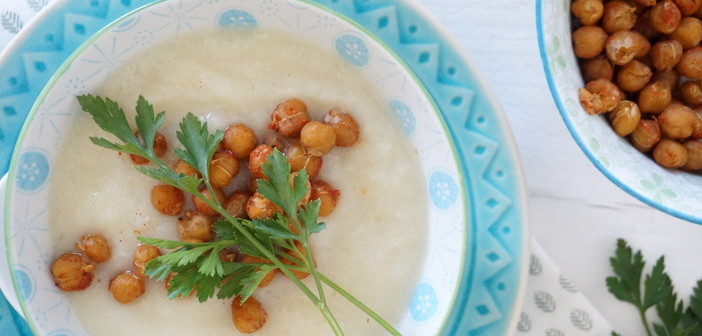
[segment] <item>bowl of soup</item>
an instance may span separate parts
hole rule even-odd
[[[134,131],[135,106],[140,95],[166,116],[159,130],[168,147],[161,159],[171,168],[179,163],[173,149],[184,148],[178,135],[179,124],[189,112],[213,131],[243,124],[255,134],[256,146],[272,146],[287,154],[300,142],[311,151],[304,134],[287,133],[278,126],[291,119],[275,115],[291,98],[304,104],[309,125],[329,126],[332,110],[352,116],[358,136],[351,147],[336,142],[311,181],[323,181],[333,186],[336,207],[320,219],[327,227],[309,238],[317,269],[382,316],[403,334],[448,334],[479,329],[502,334],[514,327],[524,283],[526,236],[523,184],[516,154],[503,118],[467,60],[418,9],[398,1],[396,11],[412,19],[407,27],[394,15],[372,16],[345,3],[326,7],[310,1],[220,1],[168,0],[151,3],[107,24],[67,58],[37,97],[19,137],[8,175],[4,217],[11,278],[21,309],[35,334],[89,334],[174,333],[237,334],[232,318],[232,299],[211,299],[201,304],[195,296],[169,300],[164,282],[144,277],[141,295],[127,303],[119,302],[111,289],[116,274],[135,271],[133,261],[139,237],[184,240],[181,222],[199,210],[188,195],[177,212],[166,214],[154,205],[152,194],[159,182],[137,171],[133,157],[94,145],[91,136],[115,140],[81,109],[77,96],[93,95],[109,98],[122,108]],[[268,318],[255,335],[330,334],[329,324],[305,295],[285,275],[277,274],[269,285],[256,289],[252,297],[263,307]],[[75,243],[86,235],[102,235],[110,246],[111,256],[105,262],[86,261],[93,280],[79,291],[62,291],[52,273],[55,260],[65,254],[85,253],[85,246]],[[385,330],[333,289],[325,289],[327,304],[347,334],[383,334]],[[225,199],[242,190],[253,194],[251,160],[248,156],[235,159],[241,169],[222,188]],[[445,51],[443,56],[388,30],[392,26],[423,39],[434,38]],[[314,289],[314,280],[310,276],[301,281]]]

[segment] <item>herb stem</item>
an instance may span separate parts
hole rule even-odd
[[[645,310],[640,308],[639,310],[639,314],[648,336],[652,336],[653,335],[651,330],[647,319]]]

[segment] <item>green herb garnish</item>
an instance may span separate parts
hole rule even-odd
[[[169,283],[168,298],[190,295],[193,290],[201,303],[215,296],[221,299],[239,296],[242,302],[249,298],[268,272],[277,269],[291,279],[319,310],[337,335],[344,334],[327,304],[323,285],[328,286],[354,304],[395,336],[400,333],[372,310],[317,270],[309,244],[309,237],[325,228],[325,224],[318,222],[319,200],[311,201],[298,209],[298,204],[307,192],[307,173],[302,169],[290,184],[290,166],[283,154],[276,150],[268,158],[268,163],[263,165],[263,172],[268,179],[258,179],[258,192],[283,209],[272,218],[251,220],[232,217],[216,199],[210,200],[197,190],[202,184],[213,194],[213,188],[209,181],[209,163],[224,133],[220,130],[210,134],[207,125],[190,113],[181,121],[176,135],[183,149],[174,149],[176,155],[198,171],[202,177],[187,176],[176,173],[153,153],[153,144],[156,132],[165,119],[165,112],[155,114],[153,106],[140,96],[137,102],[135,121],[141,140],[134,133],[122,109],[112,100],[91,95],[77,96],[83,110],[90,114],[100,127],[123,142],[119,144],[103,138],[91,137],[91,141],[98,146],[143,157],[151,162],[153,166],[134,166],[138,171],[160,182],[171,185],[199,198],[225,218],[214,223],[217,239],[212,242],[196,243],[139,237],[141,242],[173,251],[147,263],[145,274],[160,281],[174,273]],[[271,263],[244,263],[221,261],[218,252],[235,245],[241,253],[266,259]],[[316,285],[312,289],[303,283],[293,274],[292,270],[310,273]],[[285,251],[298,251],[298,246],[302,247],[301,255],[292,255]],[[294,265],[286,265],[281,259],[292,261]],[[289,228],[288,223],[293,223],[294,231]]]
[[[642,282],[642,277],[645,264],[641,251],[634,252],[630,246],[622,239],[618,239],[614,257],[610,257],[610,263],[615,275],[607,278],[606,283],[609,291],[619,300],[633,304],[636,307],[648,336],[687,336],[691,335],[702,336],[702,280],[698,281],[690,298],[690,304],[686,307],[675,291],[670,277],[665,271],[665,258],[661,256]],[[652,330],[647,315],[647,311],[654,306],[660,322],[652,322]],[[614,331],[611,335],[618,335]]]

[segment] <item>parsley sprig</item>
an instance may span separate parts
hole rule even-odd
[[[622,239],[618,239],[614,256],[610,258],[610,263],[615,275],[607,278],[606,283],[609,291],[619,300],[630,303],[636,307],[648,336],[702,336],[702,280],[698,281],[686,307],[675,291],[670,277],[665,271],[665,260],[664,256],[659,257],[651,270],[641,282],[645,263],[641,251],[635,251]],[[648,310],[654,307],[660,322],[650,323],[647,314]],[[614,331],[611,335],[619,335]]]
[[[213,297],[223,299],[239,296],[242,302],[249,298],[268,272],[278,269],[295,283],[324,316],[335,333],[340,336],[343,332],[326,302],[325,285],[347,299],[393,334],[400,335],[396,329],[371,309],[317,270],[310,246],[310,236],[324,229],[326,225],[318,221],[320,201],[316,200],[298,206],[308,191],[306,170],[299,171],[290,184],[291,170],[285,156],[275,149],[262,168],[266,178],[257,180],[258,192],[283,209],[272,218],[251,220],[232,217],[216,199],[209,199],[199,192],[201,185],[214,192],[209,180],[209,165],[213,155],[223,136],[221,129],[210,134],[209,127],[190,112],[180,122],[176,136],[183,148],[174,150],[175,155],[200,172],[200,178],[176,173],[154,153],[153,144],[158,129],[165,120],[165,112],[155,114],[153,106],[141,95],[137,100],[135,122],[139,135],[135,135],[122,109],[112,100],[98,96],[85,95],[76,97],[83,110],[90,114],[99,127],[121,140],[122,144],[98,137],[89,138],[95,144],[112,150],[142,156],[151,162],[152,166],[134,166],[138,171],[160,182],[171,185],[197,197],[220,214],[224,218],[214,223],[216,238],[213,242],[196,243],[140,237],[141,242],[170,250],[170,252],[147,263],[145,274],[161,281],[170,276],[168,298],[187,296],[194,292],[199,301],[203,302]],[[271,263],[247,263],[222,261],[219,253],[235,246],[241,253],[265,259]],[[308,272],[312,275],[315,285],[313,290],[297,278],[292,271]],[[281,260],[293,261],[289,266]]]

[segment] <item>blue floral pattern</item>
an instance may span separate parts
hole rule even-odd
[[[431,174],[429,178],[429,191],[432,203],[439,209],[447,209],[454,205],[458,201],[459,191],[458,186],[454,178],[442,171],[438,171]]]
[[[337,52],[345,59],[352,64],[358,67],[362,67],[368,64],[370,56],[369,55],[369,51],[364,42],[360,37],[352,34],[345,34],[336,38],[334,45]]]
[[[235,27],[253,27],[257,26],[257,22],[253,15],[245,11],[236,9],[230,9],[220,14],[218,21],[219,26],[226,27],[232,26]]]
[[[414,115],[409,107],[404,103],[398,100],[393,100],[389,103],[396,116],[401,123],[405,132],[410,135],[415,132],[416,122]]]
[[[25,267],[20,268],[16,265],[15,274],[22,298],[24,301],[28,301],[32,298],[34,293],[35,287],[31,278],[30,274],[25,271]]]
[[[49,172],[49,163],[45,155],[37,151],[29,151],[22,154],[18,165],[18,171],[16,175],[16,182],[18,187],[22,190],[29,192],[35,191],[41,188],[47,180]]]
[[[429,319],[437,312],[438,304],[438,300],[434,288],[428,283],[423,282],[418,285],[410,305],[410,316],[416,321],[425,321]]]

